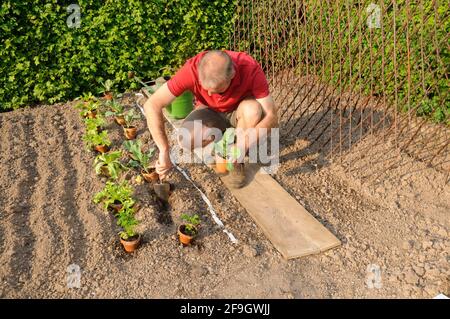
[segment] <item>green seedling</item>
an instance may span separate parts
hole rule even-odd
[[[127,240],[136,236],[137,234],[135,230],[135,228],[139,223],[135,217],[134,214],[134,209],[131,207],[124,207],[119,211],[117,223],[122,229],[123,230],[119,232],[119,236],[124,240]]]
[[[97,175],[101,174],[103,169],[107,170],[109,176],[113,179],[117,179],[120,172],[125,169],[124,165],[119,160],[122,155],[122,151],[114,151],[98,155],[95,159],[94,164],[95,171]]]
[[[135,112],[134,109],[132,109],[127,112],[126,112],[124,116],[125,122],[125,126],[126,128],[130,128],[133,127],[133,122],[136,120],[140,119],[140,115]]]
[[[187,235],[191,236],[195,236],[197,233],[197,228],[196,228],[200,223],[201,222],[199,217],[197,214],[193,215],[189,215],[184,213],[181,216],[182,220],[186,221],[185,222],[185,226],[184,230]]]
[[[130,140],[123,143],[124,148],[130,153],[132,158],[129,162],[130,166],[137,169],[142,169],[146,173],[150,173],[150,166],[151,160],[155,152],[155,148],[150,148],[147,153],[142,152],[142,145],[140,140]]]
[[[124,208],[126,206],[131,207],[135,204],[135,200],[132,198],[133,190],[126,180],[120,183],[116,183],[108,181],[103,189],[95,195],[93,201],[97,204],[103,201],[103,206],[106,212],[112,204],[122,204]]]
[[[227,168],[230,172],[233,168],[233,162],[239,158],[241,154],[240,149],[234,145],[235,141],[235,128],[227,128],[222,137],[219,141],[214,143],[214,149],[215,153],[224,159],[228,160],[227,164]]]

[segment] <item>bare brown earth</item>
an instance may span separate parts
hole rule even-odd
[[[169,177],[175,187],[168,209],[160,209],[148,184],[136,185],[136,196],[143,204],[137,215],[144,241],[139,250],[131,255],[126,254],[120,245],[114,217],[92,202],[92,196],[103,187],[105,180],[96,176],[92,166],[94,154],[85,149],[82,141],[83,125],[72,103],[26,109],[0,114],[1,162],[0,177],[0,297],[5,298],[134,298],[403,298],[431,298],[439,293],[450,294],[450,189],[445,175],[418,162],[385,173],[382,179],[361,183],[357,175],[347,172],[340,163],[329,162],[316,169],[309,155],[301,155],[306,142],[301,140],[286,143],[281,152],[281,167],[274,176],[293,196],[342,241],[342,246],[322,254],[288,261],[283,259],[216,175],[205,166],[198,164],[181,165],[209,198],[225,226],[240,241],[235,245],[214,222],[198,191],[175,169]],[[202,221],[200,236],[193,247],[181,247],[175,236],[182,212],[194,212],[200,214]],[[382,288],[368,289],[366,282],[366,271],[369,264],[377,264],[382,270]],[[67,288],[67,267],[73,263],[82,269],[81,288]],[[123,140],[119,127],[111,121],[108,128],[117,149]],[[143,120],[139,127],[140,138],[150,145],[149,133]],[[125,177],[133,183],[136,173],[128,173]]]

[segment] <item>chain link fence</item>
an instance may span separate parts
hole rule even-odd
[[[362,178],[381,174],[410,160],[422,162],[449,175],[450,169],[450,140],[449,55],[450,13],[448,1],[388,1],[260,0],[239,0],[233,34],[230,39],[230,48],[237,51],[246,51],[259,61],[268,77],[272,94],[278,107],[282,140],[303,139],[309,143],[302,155],[315,153],[327,159],[341,160],[347,169],[361,172]],[[375,163],[383,163],[383,172],[378,172]]]

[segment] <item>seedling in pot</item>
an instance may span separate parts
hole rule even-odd
[[[87,149],[90,150],[94,148],[97,151],[101,153],[106,153],[109,149],[109,147],[111,144],[107,131],[98,132],[97,130],[92,130],[94,131],[89,131],[84,134],[83,136],[83,140],[85,143]]]
[[[114,151],[98,155],[95,159],[94,164],[95,171],[98,176],[102,174],[113,179],[117,179],[120,172],[126,168],[120,161],[122,155],[122,151]]]
[[[100,114],[96,114],[98,115],[94,118],[85,118],[84,120],[86,131],[99,131],[103,130],[106,125],[106,121],[104,117]]]
[[[124,148],[128,151],[132,159],[129,162],[129,166],[140,170],[142,175],[147,182],[157,182],[160,176],[155,172],[155,168],[150,166],[150,161],[154,154],[154,148],[150,148],[147,153],[142,152],[142,145],[140,140],[130,140],[123,143]]]
[[[81,102],[75,105],[76,109],[80,110],[80,116],[84,117],[85,118],[94,118],[97,116],[97,112],[100,106],[98,102],[94,100],[91,100],[87,101]]]
[[[198,226],[200,223],[200,219],[198,215],[197,214],[193,215],[189,215],[184,213],[180,216],[185,222],[185,223],[179,226],[177,232],[178,233],[180,242],[185,245],[189,245],[193,239],[197,236],[198,232]]]
[[[239,149],[234,145],[235,141],[235,128],[227,128],[223,135],[221,140],[220,140],[214,144],[214,149],[216,157],[216,167],[215,169],[217,173],[224,174],[233,169],[233,162],[240,157],[241,154]]]
[[[90,92],[86,93],[83,93],[81,97],[78,98],[79,99],[81,98],[82,101],[87,102],[91,101],[95,101],[98,99]]]
[[[103,90],[100,90],[99,93],[103,93],[104,98],[109,101],[113,99],[114,96],[113,89],[114,82],[112,80],[108,79],[104,82],[101,82],[103,87]]]
[[[115,118],[116,123],[122,126],[125,125],[125,121],[124,114],[125,113],[124,106],[116,101],[114,98],[109,104],[110,111],[106,111],[105,116],[109,117],[110,116],[114,116]]]
[[[126,252],[130,253],[134,251],[138,246],[142,237],[135,231],[135,227],[139,224],[134,215],[134,209],[131,207],[124,207],[119,211],[117,224],[123,229],[120,233],[119,231],[120,241],[124,248]]]
[[[137,129],[133,124],[134,121],[140,119],[140,115],[136,113],[135,113],[134,109],[132,109],[127,112],[124,114],[125,124],[123,128],[125,137],[129,140],[131,140],[135,138],[137,134]]]
[[[95,195],[93,201],[98,204],[102,201],[105,211],[112,209],[117,213],[125,206],[131,207],[135,204],[135,200],[132,198],[133,190],[126,180],[120,183],[116,183],[108,181],[103,189]]]

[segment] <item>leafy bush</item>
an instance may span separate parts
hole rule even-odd
[[[108,79],[112,79],[115,89],[137,88],[137,83],[128,79],[128,71],[133,71],[145,78],[154,78],[172,73],[188,58],[205,49],[214,48],[225,48],[228,44],[236,0],[211,1],[207,0],[152,0],[148,1],[132,0],[103,1],[95,0],[80,0],[76,1],[80,7],[81,23],[79,28],[69,28],[66,22],[72,12],[67,12],[67,7],[74,1],[34,0],[2,0],[0,6],[0,90],[0,111],[40,102],[53,103],[74,98],[85,92],[98,93],[107,89],[102,84]]]

